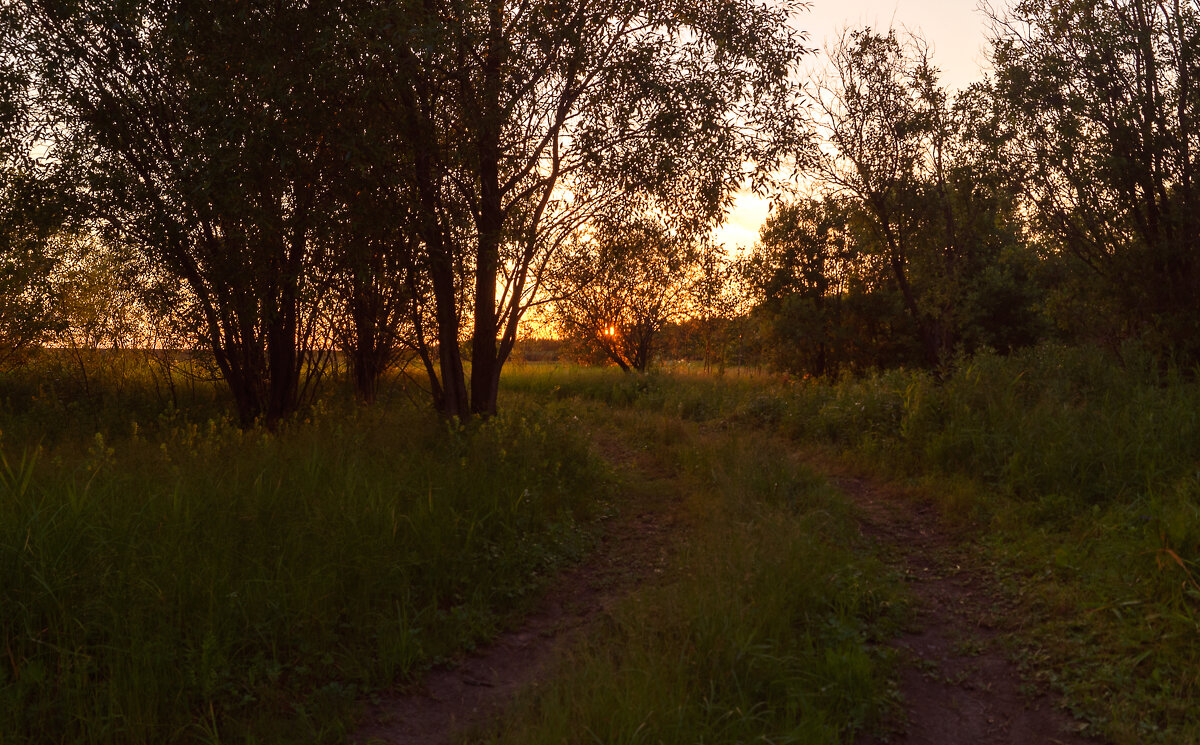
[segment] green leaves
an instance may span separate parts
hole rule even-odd
[[[1079,256],[1105,280],[1108,294],[1118,300],[1127,324],[1158,347],[1194,361],[1200,353],[1200,334],[1194,321],[1199,309],[1200,257],[1194,240],[1200,232],[1200,194],[1195,187],[1196,155],[1195,124],[1200,114],[1200,91],[1195,84],[1200,67],[1200,14],[1193,3],[1150,3],[1139,0],[1061,2],[1057,0],[1025,0],[998,21],[996,63],[998,92],[1006,116],[1011,117],[1027,171],[1026,192],[1035,207],[1034,228],[1054,246]],[[1109,333],[1129,333],[1129,329],[1114,328]]]

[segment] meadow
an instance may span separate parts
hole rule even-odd
[[[1114,743],[1200,742],[1197,635],[1200,630],[1200,387],[1191,374],[1129,353],[1121,362],[1094,350],[1044,347],[1005,358],[985,354],[961,361],[941,378],[902,370],[828,383],[752,373],[622,375],[619,371],[546,364],[510,366],[498,417],[465,426],[439,418],[397,381],[374,407],[360,406],[337,387],[276,432],[236,427],[217,387],[202,381],[173,396],[137,364],[92,377],[85,392],[67,367],[49,360],[0,376],[0,640],[0,743],[342,742],[375,692],[406,683],[514,623],[558,570],[586,558],[602,521],[637,504],[644,489],[602,457],[591,436],[602,429],[656,459],[683,498],[681,534],[672,539],[663,578],[631,593],[566,658],[551,685],[518,701],[510,715],[470,737],[479,742],[847,742],[899,708],[887,644],[908,615],[903,583],[856,530],[854,507],[795,453],[820,453],[928,499],[978,546],[971,557],[1015,603],[1023,623],[1006,642],[1032,687],[1053,690],[1102,738]]]
[[[537,407],[515,407],[507,416],[467,428],[443,420],[399,395],[372,409],[332,396],[277,432],[236,427],[214,391],[201,388],[190,408],[176,408],[154,397],[153,387],[125,376],[93,384],[92,395],[66,399],[50,388],[54,370],[25,370],[6,378],[0,489],[0,657],[0,743],[339,742],[363,698],[493,635],[562,563],[577,560],[589,544],[588,522],[607,503],[605,469],[561,416]]]
[[[946,522],[971,536],[978,549],[972,558],[1016,604],[1020,632],[1007,641],[1031,686],[1061,694],[1073,714],[1087,723],[1089,731],[1112,743],[1200,743],[1200,511],[1200,387],[1195,374],[1126,348],[1121,359],[1095,349],[1045,346],[1004,357],[986,353],[958,361],[940,380],[928,373],[899,370],[829,382],[752,373],[715,378],[689,373],[633,380],[592,371],[563,369],[547,374],[556,395],[582,395],[617,406],[660,412],[722,428],[759,429],[783,434],[797,445],[844,460],[859,470],[901,484],[937,506]]]

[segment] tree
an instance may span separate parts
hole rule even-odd
[[[495,413],[500,371],[514,344],[520,319],[540,298],[545,268],[576,230],[620,201],[638,200],[694,226],[711,225],[729,204],[732,192],[750,176],[760,188],[807,144],[792,74],[804,48],[788,17],[801,3],[728,0],[698,5],[656,0],[536,0],[459,0],[443,4],[385,4],[361,29],[366,58],[388,77],[389,93],[376,97],[398,133],[397,164],[414,202],[436,326],[429,338],[418,336],[437,406],[449,416]],[[470,314],[470,386],[459,351],[463,317]]]
[[[833,150],[829,156],[818,161],[820,178],[837,192],[855,197],[863,206],[905,306],[920,334],[928,365],[937,365],[946,350],[936,318],[913,286],[910,274],[921,232],[922,191],[929,168],[937,162],[936,148],[943,138],[941,108],[945,97],[935,83],[936,71],[930,62],[927,45],[917,36],[902,38],[893,30],[881,35],[869,29],[848,31],[830,52],[832,77],[822,82],[817,100],[823,120],[819,125]]]
[[[836,311],[832,306],[839,302],[844,281],[849,279],[850,267],[845,265],[850,258],[845,229],[845,209],[831,197],[823,201],[809,200],[779,205],[762,225],[759,238],[743,269],[760,314],[769,316],[768,335],[779,342],[786,332],[799,337],[785,345],[787,352],[777,348],[777,356],[803,350],[802,361],[784,366],[818,375],[833,371],[836,366],[830,354]]]
[[[919,344],[899,294],[895,291],[886,257],[876,249],[869,216],[853,199],[828,195],[821,199],[807,199],[778,205],[761,228],[759,240],[741,267],[773,365],[792,372],[819,376],[920,361]]]
[[[59,311],[60,287],[55,278],[63,245],[70,240],[70,203],[63,195],[60,182],[34,155],[36,140],[36,113],[33,108],[31,79],[10,55],[0,51],[0,366],[15,363],[62,326],[62,316]],[[14,29],[0,22],[0,50],[7,50],[12,45]]]
[[[1024,0],[1004,16],[994,11],[997,87],[1017,128],[1019,161],[1028,172],[1026,193],[1035,207],[1036,229],[1091,268],[1106,281],[1107,292],[1118,298],[1133,326],[1190,361],[1200,360],[1200,196],[1196,182],[1196,128],[1200,110],[1200,11],[1193,2],[1140,0]]]
[[[723,245],[704,246],[699,256],[695,279],[691,291],[691,320],[702,341],[702,359],[705,371],[710,370],[715,357],[719,357],[719,370],[724,370],[733,319],[738,315],[745,293],[740,284],[736,261],[731,258]]]
[[[65,206],[56,196],[52,185],[40,177],[13,165],[0,162],[0,222],[0,365],[9,365],[19,361],[63,327],[64,321],[61,305],[63,285],[57,279],[62,251],[71,238],[66,222]]]
[[[379,372],[408,336],[429,374],[433,402],[448,416],[494,413],[500,376],[523,315],[540,300],[544,269],[578,228],[620,202],[658,211],[691,230],[713,225],[747,177],[761,190],[808,146],[793,74],[805,48],[788,15],[804,5],[796,0],[722,0],[699,7],[666,0],[452,0],[440,3],[382,0],[345,7],[330,0],[302,3],[85,0],[75,3],[36,0],[0,5],[0,26],[17,69],[27,71],[46,123],[42,133],[56,160],[76,164],[87,177],[76,193],[92,200],[94,224],[110,243],[136,245],[163,293],[175,292],[229,386],[243,422],[277,423],[306,399],[331,336],[352,353],[361,395],[369,398]],[[462,347],[469,346],[469,385]]]
[[[322,342],[316,332],[327,272],[316,271],[326,248],[314,240],[353,135],[338,130],[339,112],[357,89],[336,53],[340,19],[338,3],[188,2],[181,0],[87,0],[72,4],[38,0],[3,6],[4,28],[20,30],[11,52],[34,76],[40,106],[53,125],[44,132],[56,158],[85,165],[89,178],[80,191],[92,199],[97,223],[113,243],[135,244],[163,282],[187,289],[176,296],[189,304],[197,336],[211,351],[246,425],[260,417],[273,426],[300,405],[319,371],[312,354]]]
[[[818,123],[831,147],[817,167],[825,187],[854,202],[870,230],[860,247],[883,257],[924,351],[925,365],[937,368],[954,350],[970,351],[985,344],[1003,350],[1034,341],[1039,330],[1034,309],[1037,294],[1027,281],[1034,256],[1023,236],[1018,197],[1022,175],[1012,166],[1012,128],[1005,126],[990,82],[979,83],[954,97],[942,87],[924,39],[866,29],[848,32],[831,52],[832,73],[818,96],[822,118]]]
[[[626,372],[644,372],[652,360],[659,334],[667,323],[678,322],[690,308],[698,273],[706,247],[647,216],[637,220],[603,222],[579,237],[571,246],[571,251],[560,260],[549,288],[558,299],[554,306],[554,317],[561,334],[581,345],[595,349]]]
[[[954,273],[942,284],[947,318],[959,351],[970,353],[984,347],[1003,353],[1043,340],[1049,331],[1043,311],[1048,287],[1043,259],[1029,230],[1022,195],[1025,173],[1014,146],[1016,135],[991,80],[984,79],[956,95],[950,110],[951,135],[947,142],[936,193],[940,204],[941,230],[930,230],[933,237],[944,231],[943,242],[952,242],[955,248]]]
[[[59,302],[63,326],[54,337],[54,341],[74,364],[83,393],[89,393],[95,369],[109,367],[117,362],[117,355],[107,353],[137,348],[149,323],[136,261],[123,247],[105,245],[93,238],[78,235],[64,255],[57,282],[61,288]]]
[[[413,233],[408,196],[383,170],[384,157],[373,157],[345,186],[348,199],[320,228],[323,240],[330,246],[333,276],[329,306],[329,329],[339,350],[348,361],[355,393],[366,404],[375,401],[381,377],[393,366],[405,367],[415,343],[415,331],[421,328],[420,299],[424,293],[418,271],[419,242]]]

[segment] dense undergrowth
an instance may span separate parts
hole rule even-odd
[[[0,476],[0,743],[340,742],[357,706],[371,690],[411,677],[434,662],[486,638],[530,597],[549,573],[587,549],[589,515],[604,507],[608,476],[581,436],[558,415],[515,402],[500,418],[462,429],[398,398],[371,409],[330,400],[275,433],[234,427],[215,397],[200,395],[191,408],[164,407],[151,388],[124,381],[122,392],[93,381],[93,394],[74,399],[53,394],[51,382],[11,376],[4,380]]]
[[[591,742],[611,744],[771,742],[812,744],[850,742],[854,734],[879,723],[895,702],[883,641],[902,616],[898,578],[870,554],[843,496],[793,458],[779,438],[755,431],[704,431],[669,414],[625,411],[591,416],[611,419],[629,442],[653,454],[686,497],[679,510],[690,525],[660,578],[627,597],[605,617],[606,622],[563,659],[551,681],[515,708],[496,728],[477,737],[478,741],[526,745]]]
[[[1000,580],[1020,602],[1025,626],[1015,653],[1032,678],[1060,691],[1090,729],[1115,743],[1200,743],[1200,470],[1200,386],[1193,375],[1129,353],[1122,362],[1094,349],[1039,348],[1008,357],[984,355],[961,361],[939,381],[926,373],[895,371],[832,383],[753,375],[720,379],[688,375],[631,377],[596,371],[530,372],[518,385],[560,396],[582,395],[622,406],[665,412],[734,429],[750,425],[773,429],[810,444],[835,448],[889,475],[921,483],[950,519],[973,523]]]

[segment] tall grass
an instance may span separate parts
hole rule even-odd
[[[1026,631],[1020,658],[1033,676],[1062,692],[1091,727],[1116,743],[1200,743],[1200,527],[1200,386],[1195,375],[1129,352],[1121,362],[1095,349],[1044,347],[1004,358],[986,353],[960,362],[939,381],[926,373],[898,370],[840,382],[743,380],[734,383],[692,376],[653,376],[636,381],[610,375],[581,383],[564,377],[559,395],[572,391],[636,408],[671,412],[728,427],[761,426],[781,431],[800,441],[842,450],[893,476],[920,481],[950,516],[977,524],[1001,579],[1021,605]]]
[[[0,468],[0,743],[339,742],[358,701],[371,690],[408,676],[491,635],[557,565],[578,556],[587,544],[586,517],[604,493],[607,477],[578,432],[560,418],[533,407],[512,407],[506,415],[466,429],[400,404],[370,410],[334,403],[274,434],[236,428],[226,419],[195,420],[173,409],[146,423],[104,421],[105,431],[43,444],[4,437]]]
[[[896,580],[864,549],[844,500],[822,480],[795,463],[779,442],[757,433],[701,433],[694,427],[666,426],[678,418],[644,413],[617,414],[616,418],[629,437],[643,437],[682,481],[692,528],[666,570],[665,580],[636,592],[613,610],[604,625],[562,661],[555,677],[482,740],[499,743],[669,743],[758,742],[817,744],[843,742],[878,720],[891,702],[884,659],[873,645],[896,618]]]

